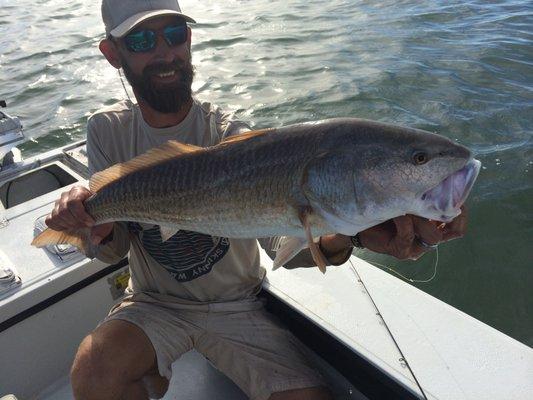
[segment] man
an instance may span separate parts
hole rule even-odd
[[[168,241],[162,242],[158,227],[134,223],[112,223],[96,226],[83,207],[83,200],[90,196],[88,189],[78,186],[62,194],[46,223],[52,228],[58,230],[92,227],[92,240],[98,247],[97,257],[108,262],[116,262],[130,252],[131,279],[126,299],[111,311],[108,317],[81,343],[72,368],[71,381],[76,399],[142,399],[162,397],[168,388],[172,362],[193,347],[209,358],[214,365],[233,380],[252,400],[332,399],[319,374],[308,365],[304,349],[298,340],[265,311],[257,297],[265,272],[259,264],[257,240],[230,240],[181,230]],[[192,97],[191,30],[185,23],[195,21],[182,13],[176,0],[103,0],[102,11],[107,37],[100,44],[100,50],[114,68],[122,68],[133,89],[138,104],[124,101],[95,113],[88,121],[87,151],[91,173],[128,160],[170,139],[201,146],[216,145],[222,138],[247,130],[247,125],[232,119],[208,103],[202,103]],[[463,234],[467,220],[464,214],[444,229],[438,229],[432,222],[413,216],[400,217],[360,233],[356,239],[336,234],[320,238],[320,247],[331,264],[341,264],[350,256],[353,243],[403,259],[420,257],[427,247]],[[309,252],[303,251],[285,267],[313,265]]]

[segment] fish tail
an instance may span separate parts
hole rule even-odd
[[[74,246],[81,250],[84,254],[88,255],[92,253],[93,247],[90,241],[90,228],[83,228],[73,231],[57,231],[50,228],[47,228],[37,236],[33,240],[31,244],[36,247],[40,247],[51,246],[61,244],[69,244]]]

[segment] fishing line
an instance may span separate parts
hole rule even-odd
[[[124,83],[123,77],[120,69],[118,69],[118,71],[121,83],[128,99],[131,103],[132,102],[128,92]]]
[[[414,283],[427,283],[433,280],[436,276],[437,272],[437,268],[439,259],[439,255],[438,248],[435,248],[436,253],[434,265],[433,272],[432,276],[428,279],[420,280],[409,278],[399,272],[395,270],[391,267],[375,262],[369,262],[372,264],[383,268],[393,273],[403,279],[409,282]]]
[[[424,399],[424,400],[428,400],[428,399],[415,374],[398,344],[387,323],[383,317],[378,307],[367,288],[361,277],[357,271],[353,263],[351,257],[350,259],[351,269],[354,274],[356,278],[362,285],[368,295],[374,306],[377,312],[377,315],[382,319],[383,323],[394,343],[401,356],[400,361],[401,362],[405,363],[416,383]]]

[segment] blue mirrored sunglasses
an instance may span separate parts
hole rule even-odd
[[[148,29],[143,30],[135,31],[125,36],[123,40],[126,47],[129,51],[137,53],[142,52],[148,52],[156,47],[158,32]],[[165,41],[170,47],[182,44],[187,40],[187,24],[180,24],[178,25],[170,25],[164,28],[162,33]]]

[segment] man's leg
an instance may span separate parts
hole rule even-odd
[[[287,400],[331,400],[325,381],[310,363],[305,346],[272,315],[261,308],[248,311],[239,311],[234,307],[227,311],[223,309],[224,305],[220,304],[209,313],[207,329],[195,338],[195,348],[204,355],[222,372],[232,380],[252,399]]]
[[[274,393],[269,397],[269,400],[334,400],[329,390],[323,387],[312,387],[314,388],[297,389]]]
[[[144,332],[134,324],[120,320],[111,320],[102,324],[82,341],[74,361],[71,372],[71,381],[75,400],[112,400],[117,399],[146,400],[149,396],[162,397],[168,388],[168,381],[157,373],[157,365],[155,352],[150,341]],[[148,393],[147,387],[152,389],[155,393]]]

